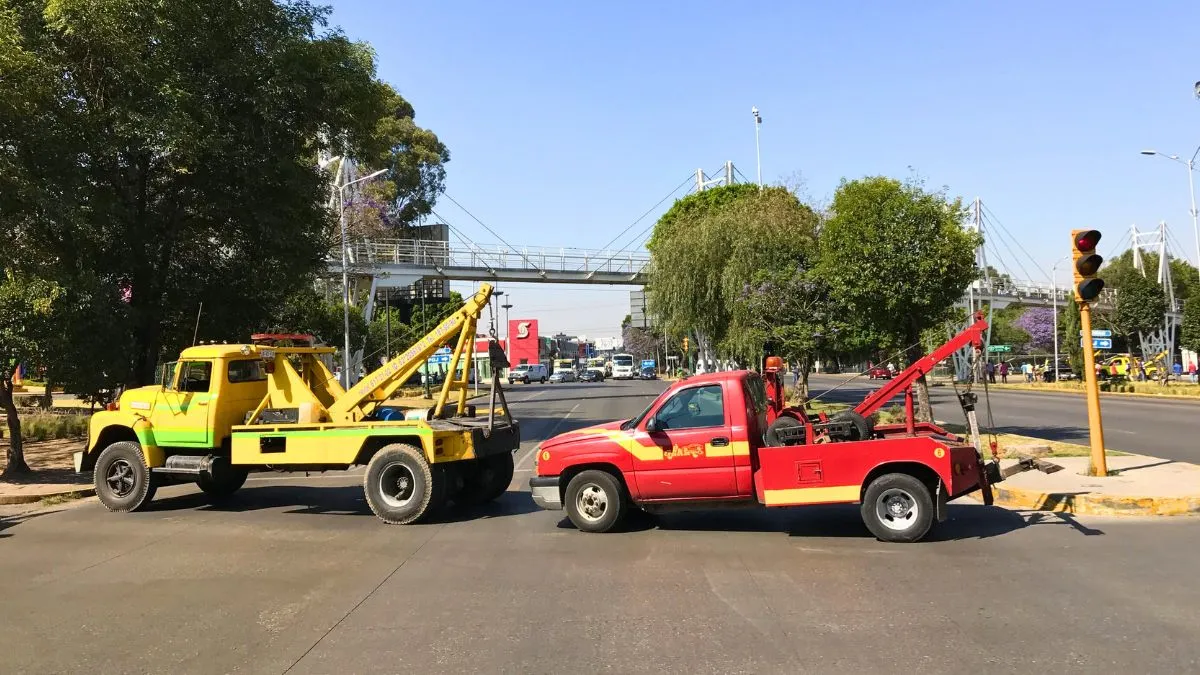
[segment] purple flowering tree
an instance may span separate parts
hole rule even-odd
[[[1012,325],[1026,332],[1030,337],[1030,346],[1035,349],[1047,349],[1053,346],[1055,328],[1053,310],[1046,307],[1030,307]]]

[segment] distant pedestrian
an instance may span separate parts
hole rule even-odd
[[[1197,383],[1198,379],[1198,371],[1196,361],[1191,361],[1193,362],[1189,362],[1188,371],[1190,376],[1190,380],[1193,384]]]
[[[1031,363],[1025,362],[1027,363],[1022,364],[1021,369],[1025,382],[1033,382],[1033,367]]]
[[[1172,365],[1172,372],[1175,377],[1176,381],[1182,381],[1181,378],[1183,370],[1181,363],[1175,361]]]
[[[989,383],[994,384],[996,383],[995,374],[996,366],[990,361],[986,363],[985,368],[986,375]]]
[[[1001,362],[998,367],[1001,379],[1001,383],[1007,383],[1007,379],[1009,372],[1009,367],[1007,362]]]

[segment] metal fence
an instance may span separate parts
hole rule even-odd
[[[519,248],[454,245],[446,242],[401,239],[397,240],[367,240],[351,242],[348,252],[350,263],[354,265],[375,264],[411,265],[421,267],[457,268],[543,272],[593,272],[635,274],[642,273],[649,262],[649,255],[637,252],[572,248],[525,247]]]

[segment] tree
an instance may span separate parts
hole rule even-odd
[[[9,437],[6,468],[1,476],[7,478],[31,471],[24,458],[21,425],[14,399],[14,387],[11,376],[18,365],[40,365],[46,362],[46,350],[53,331],[53,316],[61,290],[53,284],[4,269],[0,278],[0,405],[5,411]]]
[[[1061,319],[1063,323],[1063,333],[1065,337],[1062,344],[1065,349],[1071,369],[1078,375],[1082,376],[1084,372],[1083,350],[1078,339],[1082,334],[1082,325],[1079,307],[1073,295],[1069,300]]]
[[[942,192],[928,192],[918,183],[904,183],[885,177],[871,177],[842,183],[835,193],[830,216],[820,234],[818,274],[829,284],[833,300],[837,302],[843,315],[864,322],[879,332],[893,336],[907,351],[910,364],[921,356],[920,338],[922,331],[945,320],[969,283],[979,275],[974,263],[975,250],[980,243],[978,235],[961,227],[967,215],[960,199],[949,200]],[[931,420],[927,384],[921,377],[917,388],[921,419]]]
[[[1125,279],[1116,296],[1113,321],[1118,330],[1131,341],[1139,334],[1152,333],[1162,327],[1167,306],[1165,293],[1158,283],[1139,274],[1132,274]]]
[[[1180,335],[1180,345],[1185,349],[1196,352],[1200,352],[1200,295],[1188,299],[1184,306],[1182,323]]]
[[[701,191],[679,200],[657,221],[647,246],[651,254],[650,279],[647,287],[650,312],[667,334],[693,334],[703,360],[713,360],[713,346],[724,338],[729,324],[729,306],[725,299],[721,276],[734,242],[742,233],[710,217],[740,201],[758,195],[759,189],[757,185],[737,184]]]
[[[133,384],[148,382],[161,355],[191,342],[198,310],[202,339],[238,339],[261,326],[290,293],[308,284],[324,263],[334,225],[328,207],[330,176],[315,165],[322,149],[386,169],[394,190],[388,210],[404,223],[426,212],[441,185],[447,153],[435,135],[414,125],[411,105],[376,77],[373,51],[325,27],[329,10],[303,2],[190,2],[9,0],[0,11],[0,186],[0,230],[13,233],[13,250],[23,269],[70,288],[93,279],[129,299],[121,318],[127,354],[133,356],[121,378]]]
[[[1054,323],[1054,309],[1047,307],[1027,307],[1013,323],[1014,327],[1025,332],[1028,336],[1028,346],[1034,349],[1046,350],[1053,348],[1056,327]]]
[[[1185,260],[1169,256],[1169,264],[1176,301],[1183,302],[1200,294],[1200,278],[1195,267]],[[1133,266],[1133,250],[1126,250],[1122,254],[1107,262],[1098,274],[1105,281],[1106,287],[1119,291],[1127,280],[1135,275],[1140,277],[1145,276]],[[1146,273],[1157,278],[1157,271],[1159,263],[1159,255],[1154,252],[1142,252],[1143,264]]]

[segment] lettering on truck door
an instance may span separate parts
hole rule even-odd
[[[653,415],[647,417],[635,432],[631,445],[636,479],[641,499],[674,499],[727,497],[735,495],[733,453],[722,387],[719,383],[682,388],[664,402]],[[655,431],[646,431],[652,419]]]

